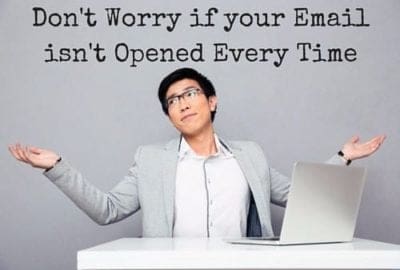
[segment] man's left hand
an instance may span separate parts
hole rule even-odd
[[[366,142],[362,143],[359,142],[359,136],[354,136],[343,146],[342,151],[346,160],[353,160],[358,159],[369,156],[370,155],[377,151],[385,139],[387,137],[384,135],[379,135],[381,136],[377,136]]]

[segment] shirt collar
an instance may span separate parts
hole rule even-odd
[[[192,149],[183,136],[181,136],[181,140],[180,145],[179,152],[178,156],[180,161],[186,157],[193,157],[200,158],[204,159],[206,157],[197,155]],[[232,157],[233,155],[232,153],[226,145],[218,138],[217,134],[214,133],[214,136],[216,144],[217,152],[211,156],[215,157]]]

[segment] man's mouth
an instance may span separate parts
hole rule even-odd
[[[196,115],[196,113],[190,113],[192,114],[185,115],[185,116],[181,118],[181,121],[184,121],[189,118]]]

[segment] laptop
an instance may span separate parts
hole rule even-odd
[[[237,244],[282,245],[291,245],[325,243],[344,242],[352,241],[354,234],[361,199],[366,176],[366,168],[303,162],[297,162],[294,166],[291,185],[280,235],[281,236],[268,238],[262,237],[254,237],[234,239],[225,239],[228,243]]]

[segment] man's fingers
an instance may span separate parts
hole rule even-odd
[[[377,142],[375,142],[369,146],[370,150],[374,152],[375,151],[378,149],[380,144]]]
[[[381,135],[380,138],[380,143],[381,145],[386,138],[386,135]]]
[[[378,136],[373,138],[369,141],[364,144],[370,146],[374,147],[377,146],[378,146],[382,144],[385,138],[385,136],[381,135],[383,136]]]
[[[14,157],[15,158],[20,161],[23,161],[16,150],[15,146],[13,145],[9,145],[9,147],[8,148],[11,153]]]
[[[27,146],[22,150],[24,150],[25,156],[27,159],[31,164],[33,163],[32,159],[32,155],[28,147]]]
[[[23,160],[26,162],[29,162],[29,160],[27,159],[25,151],[22,146],[18,144],[17,147],[18,152]]]
[[[377,146],[375,147],[379,148],[383,143],[386,138],[386,135],[379,135],[381,136],[377,136],[376,141]]]
[[[19,160],[24,161],[19,148],[19,144],[17,143],[14,147],[14,151]]]
[[[360,139],[359,136],[355,135],[351,137],[349,141],[351,143],[357,143],[359,140]]]
[[[370,154],[374,153],[375,152],[379,149],[380,144],[375,144],[377,145],[373,145],[371,148],[371,150]]]
[[[20,144],[19,145],[18,143],[16,148],[18,153],[22,160],[23,161],[27,163],[30,163],[30,160],[27,158],[25,150],[24,150]]]
[[[369,155],[375,152],[379,149],[380,146],[383,142],[385,138],[385,136],[383,135],[375,137],[374,138],[367,142],[362,145],[365,147],[366,151],[369,151],[368,155]]]
[[[8,149],[11,154],[15,157],[16,157],[16,155],[13,148],[13,145],[8,145]]]

